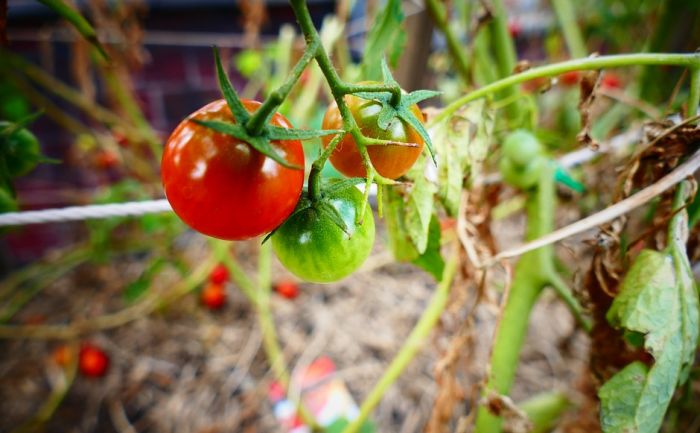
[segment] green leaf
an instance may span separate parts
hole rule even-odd
[[[147,292],[150,285],[150,281],[143,279],[138,279],[126,286],[124,290],[123,295],[126,301],[131,302],[135,301]]]
[[[336,208],[328,202],[324,200],[321,200],[317,202],[316,201],[315,206],[316,210],[328,218],[341,230],[349,237],[353,236],[352,235],[342,217]]]
[[[470,104],[450,118],[435,125],[431,130],[436,148],[438,173],[439,196],[448,214],[453,216],[457,214],[463,187],[465,181],[470,182],[481,173],[484,161],[487,156],[495,122],[493,117],[486,107],[486,103],[482,100]]]
[[[227,75],[221,62],[219,52],[217,47],[213,47],[213,50],[218,83],[221,91],[236,121],[242,124],[245,124],[249,118],[249,114],[240,100]]]
[[[638,362],[630,364],[610,379],[599,391],[601,402],[601,423],[604,433],[626,433],[630,432],[651,433],[658,431],[676,387],[693,361],[698,335],[698,296],[691,273],[685,267],[687,262],[684,239],[682,258],[678,254],[677,247],[672,245],[664,252],[645,250],[636,258],[623,281],[621,289],[607,314],[607,319],[612,325],[645,335],[644,347],[654,357],[655,363],[650,369]]]
[[[406,177],[414,182],[409,186],[405,199],[405,223],[406,229],[412,242],[419,254],[423,254],[427,249],[429,227],[433,211],[433,197],[437,189],[435,185],[428,180],[425,175],[426,158],[423,153],[406,175]]]
[[[82,14],[61,0],[37,0],[51,9],[67,21],[89,42],[95,47],[104,59],[110,59],[97,37],[95,30],[89,22],[84,18]]]
[[[318,130],[296,129],[277,127],[268,125],[265,130],[266,130],[268,138],[272,140],[305,140],[324,136],[344,133],[346,131],[340,130]]]
[[[384,8],[377,14],[368,34],[366,42],[362,66],[364,79],[369,80],[379,80],[381,72],[381,61],[387,53],[392,66],[396,64],[405,44],[405,31],[402,27],[402,23],[404,19],[404,15],[401,9],[401,4],[400,0],[388,0]]]
[[[432,275],[437,281],[441,280],[445,266],[445,262],[440,251],[440,245],[441,233],[439,221],[435,214],[433,214],[429,226],[427,247],[424,253],[411,261],[413,263]]]
[[[202,120],[193,118],[191,121],[202,126],[212,129],[218,132],[233,136],[244,141],[260,152],[277,162],[284,167],[303,171],[303,167],[288,163],[274,148],[267,137],[263,136],[250,136],[242,125],[236,123],[214,120]]]
[[[432,98],[441,94],[443,92],[437,91],[424,89],[420,89],[403,96],[402,99],[405,99],[407,105],[411,105],[416,104],[424,100]]]

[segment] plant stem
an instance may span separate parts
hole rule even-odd
[[[321,190],[321,172],[326,162],[345,135],[344,132],[335,136],[329,143],[320,156],[316,159],[312,165],[312,168],[309,175],[308,186],[309,197],[313,200],[320,198]]]
[[[450,26],[447,12],[444,6],[436,0],[425,0],[426,7],[432,18],[435,24],[440,30],[444,34],[448,50],[452,58],[454,65],[464,84],[468,84],[470,79],[469,68],[469,63],[465,53],[462,49],[460,42]]]
[[[527,415],[533,425],[533,429],[529,433],[545,433],[551,431],[560,416],[573,405],[566,395],[560,392],[547,392],[536,395],[518,405]]]
[[[269,242],[261,245],[258,260],[258,283],[257,287],[245,273],[229,251],[229,242],[210,240],[216,258],[226,266],[234,281],[252,305],[255,311],[259,326],[262,334],[264,351],[276,380],[280,382],[285,389],[289,389],[290,377],[286,367],[283,352],[279,344],[273,317],[270,307],[271,247]],[[319,431],[320,429],[310,412],[305,408],[301,402],[292,399],[292,403],[296,405],[303,420],[314,431]]]
[[[517,368],[520,351],[527,332],[530,313],[544,286],[548,283],[553,271],[553,250],[550,245],[524,254],[515,267],[515,276],[511,286],[504,299],[504,306],[498,322],[491,355],[490,369],[482,396],[488,399],[490,394],[507,395],[512,385]],[[534,239],[552,231],[554,224],[555,192],[553,164],[544,164],[537,187],[530,191],[527,202],[527,222],[526,239]],[[489,411],[486,406],[480,406],[477,415],[475,433],[497,433],[501,431],[501,419]]]
[[[613,68],[637,65],[668,65],[690,67],[700,67],[700,53],[680,54],[650,53],[642,53],[640,54],[632,54],[614,55],[580,59],[575,59],[534,68],[507,77],[477,89],[458,99],[447,106],[431,120],[428,126],[434,125],[454,114],[459,108],[468,103],[520,83],[537,78],[556,76],[566,72],[580,70],[591,70],[605,68]]]
[[[245,126],[246,129],[252,136],[259,135],[261,131],[270,118],[277,109],[285,100],[301,76],[306,67],[315,57],[320,45],[320,39],[316,39],[309,42],[304,53],[291,72],[282,86],[270,94],[263,103],[248,120]]]
[[[571,58],[581,58],[587,56],[587,51],[585,43],[577,22],[573,3],[569,0],[551,0],[554,9],[559,23],[559,26],[564,36]]]
[[[687,104],[687,110],[686,117],[689,118],[696,116],[698,111],[698,106],[700,103],[700,66],[690,67],[690,90],[688,99]]]
[[[363,424],[380,401],[386,391],[396,380],[412,360],[421,348],[423,343],[438,321],[446,306],[453,280],[457,269],[458,255],[455,250],[447,263],[443,273],[441,281],[432,299],[401,348],[388,367],[381,378],[361,405],[360,412],[356,419],[344,429],[342,433],[357,433]]]
[[[513,41],[508,28],[508,21],[507,12],[503,4],[503,0],[492,0],[492,9],[493,17],[488,26],[490,32],[492,47],[494,52],[499,78],[504,78],[510,76],[515,69],[517,61],[517,55]],[[506,107],[506,112],[510,121],[520,121],[523,116],[523,111],[520,103],[517,101]],[[518,95],[518,88],[514,86],[507,86],[500,90],[500,94],[501,99],[509,99]]]

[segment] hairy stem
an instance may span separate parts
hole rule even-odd
[[[624,67],[638,65],[667,65],[689,67],[700,67],[700,53],[682,54],[647,53],[604,56],[580,59],[576,59],[534,68],[507,77],[477,89],[458,99],[447,106],[431,120],[428,126],[436,124],[451,116],[465,104],[523,82],[542,77],[550,77],[559,75],[569,71]]]

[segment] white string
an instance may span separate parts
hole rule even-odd
[[[172,208],[166,199],[112,204],[79,206],[33,211],[13,212],[0,214],[0,227],[70,221],[116,217],[140,216],[147,214],[171,212]],[[586,162],[601,154],[601,152],[597,152],[584,148],[565,155],[558,162],[566,169]],[[613,138],[603,147],[609,152],[613,152],[638,140],[642,132],[636,129],[629,132]],[[500,176],[497,172],[485,176],[485,183],[494,183],[500,181]],[[376,189],[369,193],[375,196]]]
[[[0,227],[5,226],[10,226],[81,220],[117,217],[138,216],[155,213],[171,212],[172,208],[166,199],[113,204],[78,206],[55,209],[33,211],[13,212],[0,214]]]

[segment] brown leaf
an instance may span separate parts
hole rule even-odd
[[[596,99],[597,95],[597,91],[600,81],[601,74],[600,71],[588,71],[583,74],[580,84],[580,101],[578,107],[581,118],[582,129],[577,136],[579,143],[583,144],[596,151],[599,147],[599,143],[591,136],[592,121],[591,110],[592,106]]]

